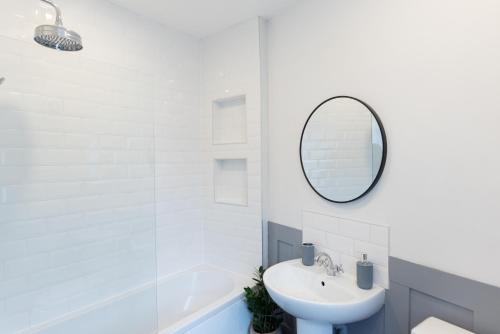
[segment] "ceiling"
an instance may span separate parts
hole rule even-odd
[[[110,0],[116,4],[159,22],[197,37],[203,37],[219,31],[232,25],[257,16],[270,17],[290,5],[300,0]]]

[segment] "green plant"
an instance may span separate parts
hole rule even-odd
[[[282,313],[279,307],[272,299],[266,289],[264,284],[263,277],[265,271],[262,266],[257,269],[254,280],[256,284],[253,288],[248,287],[244,288],[246,301],[248,308],[253,315],[252,325],[254,330],[259,333],[267,333],[272,332],[278,329],[282,321]]]

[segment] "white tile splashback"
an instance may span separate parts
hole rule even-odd
[[[370,261],[374,262],[374,281],[385,288],[389,287],[388,276],[389,238],[390,231],[389,227],[337,217],[316,212],[304,210],[302,215],[303,235],[303,241],[315,243],[318,251],[324,251],[330,254],[335,262],[343,264],[346,272],[355,275],[356,271],[356,263],[360,258],[362,253],[367,253]]]

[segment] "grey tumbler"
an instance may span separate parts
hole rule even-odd
[[[302,261],[303,265],[308,266],[313,266],[314,264],[315,251],[315,247],[313,243],[303,243],[302,246]]]

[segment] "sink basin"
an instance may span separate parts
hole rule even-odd
[[[264,275],[264,283],[271,297],[284,310],[297,318],[297,327],[299,334],[315,333],[313,334],[332,333],[332,325],[342,325],[363,320],[375,314],[384,305],[385,295],[385,289],[375,285],[372,290],[363,290],[357,287],[355,277],[345,274],[337,276],[327,276],[325,269],[316,265],[309,267],[303,265],[299,259],[280,263],[267,269]]]

